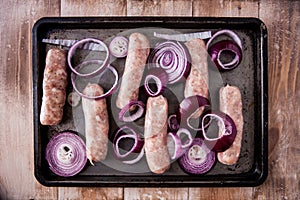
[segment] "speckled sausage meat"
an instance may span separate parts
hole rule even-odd
[[[184,93],[184,95],[186,98],[190,96],[197,95],[199,95],[208,98],[209,94],[209,89],[208,85],[209,81],[208,70],[207,57],[207,53],[205,43],[200,39],[193,39],[185,43],[185,44],[190,52],[192,65],[191,66],[191,71],[186,81]]]
[[[86,149],[87,157],[92,165],[94,160],[95,162],[103,161],[106,157],[107,153],[108,137],[109,125],[107,107],[106,103],[106,99],[97,99],[99,100],[92,99],[82,98],[82,107],[84,115],[85,121],[85,129],[86,145]],[[97,96],[103,94],[103,88],[97,84],[88,84],[82,92],[86,95],[93,96]]]
[[[149,167],[152,172],[158,174],[164,173],[170,166],[170,159],[167,146],[167,129],[168,107],[167,99],[160,95],[156,97],[149,97],[147,103],[146,113],[145,120],[145,129],[144,133],[145,141],[145,149],[146,159]]]
[[[65,104],[66,96],[67,77],[66,64],[66,51],[59,49],[51,49],[47,52],[46,59],[46,63],[44,72],[43,83],[43,93],[41,109],[40,116],[40,120],[41,124],[46,125],[56,125],[60,123],[62,119],[63,115],[63,109]]]
[[[243,127],[244,123],[243,119],[242,106],[242,101],[241,94],[239,88],[232,86],[227,85],[227,86],[221,88],[219,94],[220,92],[220,110],[225,113],[229,115],[234,121],[237,129],[237,134],[235,139],[231,147],[225,151],[223,152],[218,153],[217,157],[220,162],[227,165],[231,165],[236,163],[239,157],[240,153],[242,139]]]
[[[142,34],[138,33],[134,33],[129,36],[128,52],[125,64],[125,68],[123,74],[120,88],[116,102],[117,107],[121,109],[126,105],[132,100],[138,100],[138,93],[140,84],[143,74],[145,67],[146,62],[150,49],[150,45],[148,40],[146,36]]]

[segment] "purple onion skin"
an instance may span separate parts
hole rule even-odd
[[[201,107],[205,107],[210,106],[210,103],[208,99],[204,97],[199,95],[194,95],[196,96],[191,96],[184,99],[180,104],[178,110],[177,119],[179,123],[180,121],[180,127],[182,127],[189,128],[189,126],[187,124],[187,120],[195,111]]]
[[[184,154],[178,159],[178,163],[182,170],[189,174],[194,175],[202,175],[207,173],[212,169],[216,162],[216,153],[208,149],[205,144],[202,138],[194,138],[194,139],[191,145],[188,150],[186,150]],[[207,152],[205,161],[199,164],[200,163],[195,163],[191,160],[190,160],[188,155],[191,148],[193,148],[194,145],[197,145],[203,148]]]
[[[230,130],[231,134],[227,135],[222,135],[224,136],[218,139],[211,139],[209,140],[205,139],[204,142],[208,147],[210,149],[213,151],[218,152],[222,152],[226,150],[232,145],[237,134],[237,131],[236,126],[232,118],[228,115],[220,111],[210,111],[212,110],[205,112],[204,116],[207,114],[215,114],[222,118],[224,120],[225,128],[226,130]]]
[[[211,46],[208,50],[209,55],[210,55],[212,60],[221,72],[222,71],[227,71],[232,70],[237,67],[241,63],[242,59],[242,51],[238,45],[233,41],[229,40],[223,40],[221,41],[216,43]],[[222,66],[218,61],[218,54],[219,54],[221,50],[229,50],[234,52],[239,59],[236,63],[229,67]]]

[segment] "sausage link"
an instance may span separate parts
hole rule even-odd
[[[220,110],[225,113],[229,115],[233,120],[235,123],[237,130],[237,134],[235,139],[231,147],[225,151],[217,154],[218,160],[222,163],[227,165],[231,165],[236,163],[239,157],[240,153],[242,139],[243,127],[244,123],[243,119],[242,106],[242,100],[240,91],[238,87],[232,86],[227,85],[227,86],[221,88],[219,92],[220,94]]]
[[[160,95],[156,97],[148,97],[147,104],[145,120],[145,129],[144,133],[145,141],[145,149],[146,159],[149,167],[152,172],[158,174],[164,173],[170,166],[170,159],[167,146],[167,129],[168,107],[167,99]]]
[[[46,125],[56,125],[60,123],[62,119],[63,115],[63,109],[65,104],[66,96],[67,79],[66,60],[66,51],[59,49],[51,49],[47,52],[46,59],[46,63],[44,72],[43,83],[43,92],[42,103],[41,107],[40,120],[41,124]]]
[[[92,99],[82,98],[82,107],[84,115],[85,121],[86,150],[87,156],[92,165],[94,161],[98,162],[105,159],[107,154],[108,138],[109,125],[107,107],[106,103],[106,99],[97,99],[99,100]],[[86,95],[93,96],[97,96],[103,94],[103,88],[97,84],[88,84],[82,92]]]
[[[132,100],[138,100],[138,95],[140,83],[142,78],[145,67],[146,61],[149,54],[150,49],[150,45],[148,40],[146,36],[142,34],[138,33],[134,33],[129,36],[128,52],[125,64],[125,67],[122,79],[120,88],[116,102],[116,106],[121,109],[126,105]]]
[[[190,96],[199,95],[208,98],[209,94],[209,86],[208,88],[209,82],[208,68],[207,59],[207,53],[205,44],[203,40],[196,38],[198,39],[193,39],[185,43],[185,44],[189,51],[191,56],[191,71],[186,81],[184,93],[185,98],[189,97]]]

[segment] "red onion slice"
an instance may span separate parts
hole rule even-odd
[[[209,55],[210,55],[212,60],[220,70],[231,70],[237,67],[240,63],[242,59],[242,51],[237,44],[230,40],[223,40],[212,45],[209,49]],[[235,56],[231,61],[226,63],[224,62],[222,62],[221,58],[222,54],[226,54],[222,52],[227,52],[225,51],[232,52]]]
[[[177,115],[175,114],[173,114],[169,116],[168,119],[168,126],[171,131],[176,132],[179,128],[179,123],[177,117]]]
[[[73,88],[79,95],[85,98],[92,99],[101,99],[105,98],[113,93],[117,86],[118,80],[119,78],[118,73],[115,68],[110,65],[109,65],[106,70],[110,70],[114,75],[115,76],[115,80],[113,86],[105,93],[101,95],[97,96],[92,96],[86,95],[79,91],[76,85],[75,81],[76,75],[75,73],[71,73],[71,80]],[[76,66],[75,70],[79,70],[79,69],[92,64],[101,64],[104,62],[100,60],[90,60],[88,61],[82,62],[80,65]],[[102,75],[101,73],[100,76]]]
[[[148,96],[155,97],[161,94],[164,90],[168,82],[168,76],[164,69],[158,68],[153,68],[149,70],[145,78],[144,85],[145,90]],[[156,90],[151,89],[150,84],[153,84],[153,80],[156,87]]]
[[[238,35],[234,32],[230,30],[224,29],[219,31],[214,34],[213,35],[208,41],[206,45],[206,46],[208,50],[210,45],[214,39],[221,35],[226,35],[232,38],[235,43],[240,47],[241,50],[242,48],[242,44],[241,40]]]
[[[204,115],[201,122],[203,129],[204,142],[209,148],[216,152],[222,152],[228,149],[232,144],[233,143],[237,133],[236,127],[234,122],[230,116],[222,112],[218,111],[207,111]],[[208,126],[205,123],[206,118],[209,118],[208,127],[206,131],[204,127],[204,126]],[[214,125],[216,126],[210,126],[215,122],[213,121],[217,121],[218,122]]]
[[[132,122],[136,120],[142,116],[144,112],[144,110],[145,104],[141,101],[130,101],[127,105],[123,107],[119,113],[119,120],[125,122]],[[136,109],[134,114],[129,114],[130,110],[131,107],[135,107]]]
[[[208,99],[202,96],[198,95],[194,95],[186,98],[181,102],[179,106],[179,110],[180,126],[182,127],[186,126],[194,130],[199,131],[197,130],[202,130],[202,128],[199,124],[198,126],[200,127],[194,127],[191,122],[191,119],[194,118],[195,113],[199,112],[199,109],[203,109],[208,106],[210,105],[210,103]],[[200,125],[200,120],[199,123]]]
[[[190,57],[189,53],[185,46],[179,42],[173,41],[165,41],[167,42],[158,43],[150,53],[148,57],[148,63],[150,68],[155,67],[164,69],[168,75],[168,82],[169,84],[173,84],[187,77],[190,71],[191,66]]]
[[[128,44],[129,40],[126,37],[122,36],[115,36],[110,43],[109,48],[111,54],[117,58],[122,58],[127,56],[128,50]]]
[[[87,160],[86,153],[85,154],[86,149],[84,141],[77,135],[73,133],[69,132],[61,132],[56,135],[52,137],[46,147],[46,159],[49,165],[50,170],[59,176],[68,177],[73,176],[79,173],[83,169],[85,165]]]
[[[188,150],[178,159],[178,162],[180,166],[186,173],[198,175],[196,174],[204,174],[208,172],[212,168],[215,163],[216,158],[215,153],[216,152],[211,151],[205,144],[201,138],[195,138],[192,143]]]
[[[117,158],[122,160],[123,163],[129,164],[133,164],[137,162],[143,157],[141,151],[143,151],[144,142],[135,131],[131,128],[127,126],[123,126],[117,131],[113,140],[113,146],[114,152]],[[121,142],[122,140],[126,141],[125,144],[127,141],[126,148],[130,148],[128,150],[122,149],[121,148]],[[129,142],[131,138],[133,140],[133,144],[132,146]]]
[[[69,66],[73,73],[74,73],[79,76],[86,77],[90,77],[98,74],[105,70],[109,63],[109,58],[110,54],[108,49],[105,43],[100,40],[92,38],[88,38],[80,40],[70,47],[70,48],[68,52],[67,61]],[[100,67],[96,69],[96,70],[89,73],[80,73],[76,67],[74,69],[72,62],[72,57],[73,57],[75,53],[77,48],[81,48],[80,47],[85,45],[87,43],[94,43],[98,44],[103,47],[106,52],[107,52],[104,61],[102,61]],[[86,61],[85,61],[83,62],[88,62]]]
[[[169,132],[167,138],[167,145],[169,153],[171,159],[174,160],[178,158],[182,155],[183,151],[181,141],[178,135],[175,134],[171,132]]]

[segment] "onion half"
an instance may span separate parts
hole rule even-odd
[[[86,149],[84,141],[77,135],[73,133],[69,132],[61,132],[56,135],[52,137],[46,147],[46,159],[49,165],[50,170],[56,174],[60,176],[67,177],[73,176],[79,173],[83,169],[85,165],[87,160],[86,153]]]
[[[125,122],[132,122],[136,120],[142,116],[144,112],[144,110],[145,104],[141,101],[130,101],[127,105],[123,107],[119,113],[119,120]],[[129,115],[130,109],[131,107],[135,107],[137,109],[134,114]]]
[[[237,130],[234,122],[230,116],[220,111],[207,111],[204,115],[201,122],[202,126],[202,127],[207,126],[206,131],[203,127],[203,135],[205,140],[204,141],[207,146],[213,151],[218,152],[222,152],[228,149],[232,144],[233,143],[237,133]],[[215,123],[215,127],[211,126],[214,121],[218,121]],[[206,125],[205,121],[208,117],[209,118],[208,122]],[[218,127],[217,129],[216,131],[216,126]]]
[[[178,162],[180,166],[186,173],[198,175],[199,174],[204,174],[208,172],[213,166],[215,163],[216,158],[215,153],[209,149],[201,138],[195,138],[192,143],[188,150],[178,159]]]
[[[113,147],[115,155],[118,159],[122,160],[123,163],[128,164],[133,164],[137,162],[143,157],[144,151],[144,140],[140,138],[139,134],[135,132],[132,128],[127,126],[124,126],[119,129],[118,130],[115,135],[113,141]],[[127,145],[123,148],[125,148],[129,150],[122,149],[121,144],[122,141],[124,145]],[[132,145],[132,141],[133,139],[133,143]]]
[[[118,73],[115,68],[110,65],[109,64],[106,70],[110,70],[114,75],[115,76],[115,80],[113,86],[105,93],[101,95],[97,96],[92,96],[86,95],[79,91],[77,87],[75,82],[76,76],[76,74],[75,73],[71,73],[71,82],[74,90],[81,96],[85,98],[92,99],[101,99],[105,98],[113,93],[117,86],[118,80],[119,78]],[[104,62],[100,60],[90,60],[88,61],[83,62],[79,65],[75,67],[77,68],[74,69],[78,70],[81,68],[85,67],[92,64],[101,64]],[[86,78],[84,77],[83,77],[81,78]]]
[[[194,118],[195,113],[199,112],[199,109],[203,109],[208,106],[210,105],[210,103],[208,99],[202,96],[198,95],[194,95],[186,98],[180,103],[179,108],[179,115],[180,126],[183,127],[188,127],[194,130],[199,131],[197,130],[202,130],[202,128],[199,124],[199,127],[194,127],[191,122],[191,119]],[[200,120],[199,123],[200,125]]]
[[[105,70],[109,63],[110,52],[109,52],[108,48],[105,43],[100,40],[92,38],[86,38],[81,40],[80,40],[70,47],[69,52],[68,50],[67,61],[69,66],[73,73],[74,73],[79,76],[84,77],[91,77],[100,73]],[[73,57],[77,49],[85,45],[87,43],[96,43],[103,47],[106,52],[106,56],[104,60],[104,61],[101,62],[100,67],[99,66],[96,70],[89,73],[80,73],[76,67],[73,67],[72,61],[72,57]],[[85,61],[83,62],[87,62],[89,61]]]
[[[153,68],[151,67],[161,68],[167,72],[168,76],[168,82],[169,84],[173,84],[187,77],[190,71],[191,66],[190,55],[184,44],[174,41],[165,41],[167,42],[158,43],[150,53],[148,57],[148,67]]]

